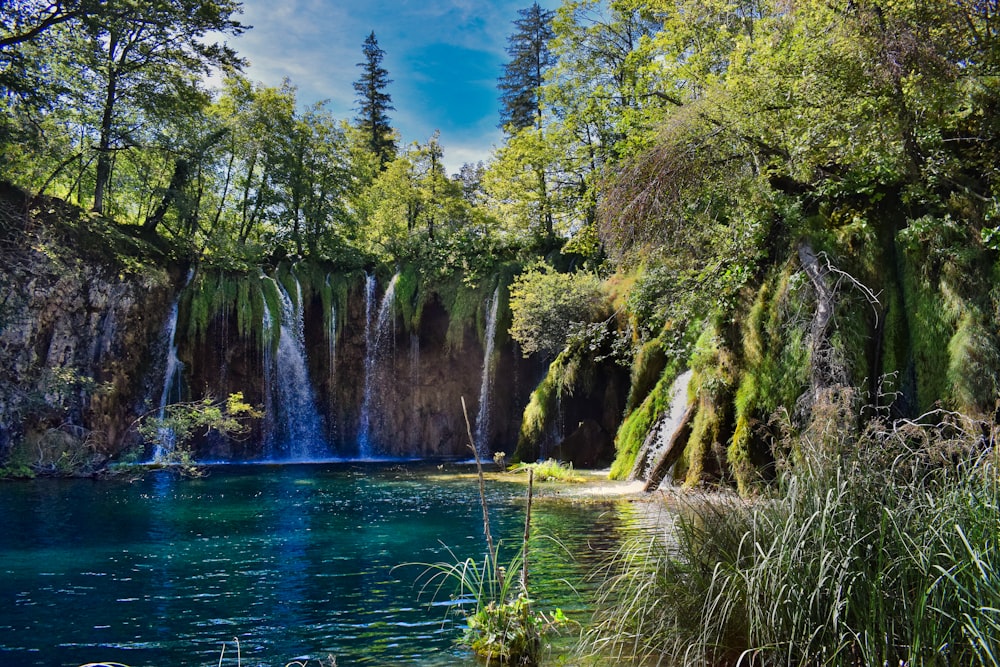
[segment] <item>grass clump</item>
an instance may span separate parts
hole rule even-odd
[[[424,563],[423,590],[432,589],[433,597],[438,598],[446,590],[452,591],[452,597],[462,606],[471,607],[465,618],[467,626],[460,641],[488,662],[509,665],[536,665],[539,659],[542,629],[545,623],[545,617],[532,609],[527,590],[518,574],[524,567],[524,548],[519,549],[503,560],[498,560],[503,544],[497,543],[495,552],[488,549],[482,559],[460,559],[449,549],[452,560],[435,563]]]
[[[544,461],[533,463],[528,463],[520,462],[513,465],[508,468],[508,472],[517,473],[532,471],[536,480],[541,481],[553,481],[576,482],[584,481],[585,479],[575,474],[572,463],[564,463],[551,458]]]
[[[734,504],[707,502],[690,507],[678,520],[675,535],[630,542],[618,555],[616,569],[604,585],[604,599],[589,637],[590,647],[619,659],[658,660],[687,665],[722,664],[787,665],[997,665],[1000,658],[1000,492],[993,436],[980,425],[950,414],[929,415],[917,422],[873,420],[859,434],[844,433],[845,409],[833,407],[786,446],[796,460],[781,459],[781,496]]]

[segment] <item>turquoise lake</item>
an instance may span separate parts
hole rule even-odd
[[[420,589],[421,568],[400,564],[439,561],[482,556],[484,539],[477,484],[468,467],[409,464],[343,464],[211,467],[203,479],[185,479],[166,472],[151,473],[138,480],[39,480],[0,484],[0,664],[67,666],[103,661],[142,667],[205,665],[221,665],[271,666],[335,656],[338,665],[475,665],[472,654],[455,643],[462,631],[462,620],[449,612],[452,600]],[[538,610],[561,608],[572,618],[585,621],[595,583],[587,576],[635,525],[633,506],[623,501],[578,501],[543,491],[533,506],[531,569],[533,593]],[[524,483],[489,481],[487,487],[494,533],[510,545],[518,544],[524,527]]]

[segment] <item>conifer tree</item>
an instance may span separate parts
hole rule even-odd
[[[504,67],[504,74],[499,78],[501,127],[512,135],[522,128],[541,125],[541,102],[538,89],[543,85],[545,72],[555,64],[555,58],[549,48],[549,42],[554,36],[552,25],[554,12],[542,9],[536,1],[531,7],[518,11],[520,18],[514,21],[516,31],[508,37],[507,52],[511,59]]]
[[[379,46],[373,30],[363,44],[364,61],[357,64],[362,70],[361,78],[353,83],[357,96],[357,112],[356,123],[367,138],[367,143],[372,152],[378,156],[380,168],[384,168],[395,156],[396,147],[392,128],[389,123],[388,111],[395,110],[391,103],[391,96],[384,90],[392,82],[388,77],[388,72],[381,64],[385,53]]]

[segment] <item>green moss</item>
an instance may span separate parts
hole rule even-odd
[[[726,451],[726,457],[741,496],[749,494],[758,478],[752,462],[753,426],[759,407],[759,397],[756,376],[752,373],[748,373],[743,376],[734,401],[736,421],[733,436]]]
[[[732,392],[736,374],[735,357],[723,334],[721,323],[718,318],[712,318],[705,326],[695,344],[691,359],[692,378],[689,385],[690,399],[698,401],[689,441],[675,469],[675,477],[684,478],[686,486],[695,486],[709,479],[708,462],[713,461],[713,473],[721,472],[721,456],[716,455],[726,440],[726,430],[731,412]]]
[[[937,291],[932,285],[929,278],[918,273],[910,261],[905,263],[903,280],[910,350],[916,384],[916,408],[919,413],[931,408],[936,401],[947,395],[948,379],[945,370],[950,366],[948,344],[954,332],[950,315],[942,305]]]
[[[260,292],[263,305],[270,317],[271,324],[269,334],[262,329],[261,345],[270,345],[275,350],[279,339],[278,332],[281,322],[281,301],[277,282],[272,278],[265,276],[260,279]],[[262,323],[263,321],[263,307],[262,309]]]
[[[557,408],[558,389],[550,366],[550,371],[532,393],[529,402],[524,411],[517,446],[514,453],[514,458],[519,461],[536,461],[540,454],[540,446],[545,437],[546,428]]]
[[[908,320],[902,293],[902,286],[895,280],[890,282],[884,291],[882,312],[885,319],[882,330],[882,355],[880,368],[876,369],[881,379],[881,392],[888,398],[903,389],[909,354],[909,343]]]
[[[452,291],[452,298],[447,308],[449,315],[449,325],[446,335],[446,347],[453,351],[460,351],[464,345],[464,337],[466,328],[471,324],[475,326],[480,339],[484,337],[485,325],[485,318],[481,316],[486,297],[482,284],[478,287],[471,287],[459,282]]]
[[[420,287],[420,277],[416,266],[411,264],[404,267],[398,275],[395,291],[395,298],[402,317],[404,328],[410,333],[419,329],[423,306]]]
[[[568,347],[551,363],[545,376],[533,392],[523,414],[517,447],[514,456],[519,461],[535,461],[539,457],[541,445],[548,436],[553,426],[560,417],[558,413],[560,400],[564,392],[569,393],[580,391],[586,393],[592,391],[596,382],[596,370],[590,351],[583,345]]]
[[[733,403],[735,424],[732,438],[726,450],[727,461],[741,494],[747,494],[761,478],[759,467],[771,460],[770,443],[763,433],[757,433],[757,424],[766,424],[774,412],[781,409],[791,412],[798,398],[808,386],[810,367],[810,350],[806,342],[806,328],[810,322],[815,303],[805,275],[790,263],[761,286],[742,329],[743,347],[742,371],[739,375]]]
[[[630,413],[636,409],[652,390],[662,373],[667,362],[667,357],[662,343],[658,338],[648,342],[641,347],[636,355],[631,368],[630,392],[626,404],[626,414]]]
[[[214,273],[199,273],[185,291],[181,302],[183,309],[181,313],[187,323],[186,330],[187,338],[199,342],[203,340],[211,319],[214,314],[215,292],[217,277]]]
[[[1000,346],[995,329],[991,331],[983,323],[982,314],[974,309],[970,309],[962,315],[955,332],[947,346],[949,360],[946,376],[949,387],[952,407],[960,412],[976,418],[988,418],[996,408],[997,397],[1000,393]]]
[[[677,359],[667,364],[653,388],[639,406],[628,415],[619,427],[615,440],[616,456],[611,468],[610,475],[612,479],[625,479],[631,471],[638,453],[649,431],[658,417],[669,408],[672,399],[671,388],[674,381],[680,373],[682,365]]]
[[[313,275],[312,282],[314,288],[320,299],[322,310],[324,331],[328,333],[333,331],[334,338],[338,336],[346,321],[348,300],[351,284],[359,279],[362,274],[358,273],[340,273],[326,272],[320,279]],[[330,321],[335,316],[337,321]]]

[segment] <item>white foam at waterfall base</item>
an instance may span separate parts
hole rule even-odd
[[[375,291],[375,276],[366,276],[366,350],[364,364],[365,375],[358,438],[358,456],[362,459],[373,459],[376,454],[372,436],[373,425],[372,420],[377,414],[379,407],[375,391],[377,368],[383,346],[383,342],[387,337],[389,325],[392,324],[394,293],[399,274],[395,274],[387,286],[378,310],[373,319],[373,310]]]
[[[265,433],[265,454],[270,460],[291,461],[314,461],[329,458],[329,449],[323,435],[322,421],[316,406],[315,396],[309,374],[304,338],[303,307],[301,303],[301,288],[296,278],[296,291],[300,304],[295,304],[288,293],[280,283],[275,280],[281,308],[277,349],[272,360],[264,359],[269,368],[265,368],[265,391],[269,395],[273,418],[268,420],[269,433]],[[265,318],[271,318],[265,307]]]
[[[500,286],[498,285],[493,294],[491,301],[487,302],[487,315],[485,335],[485,345],[478,410],[476,420],[475,446],[480,459],[488,459],[490,455],[488,440],[490,424],[490,408],[492,388],[492,359],[494,354]]]

